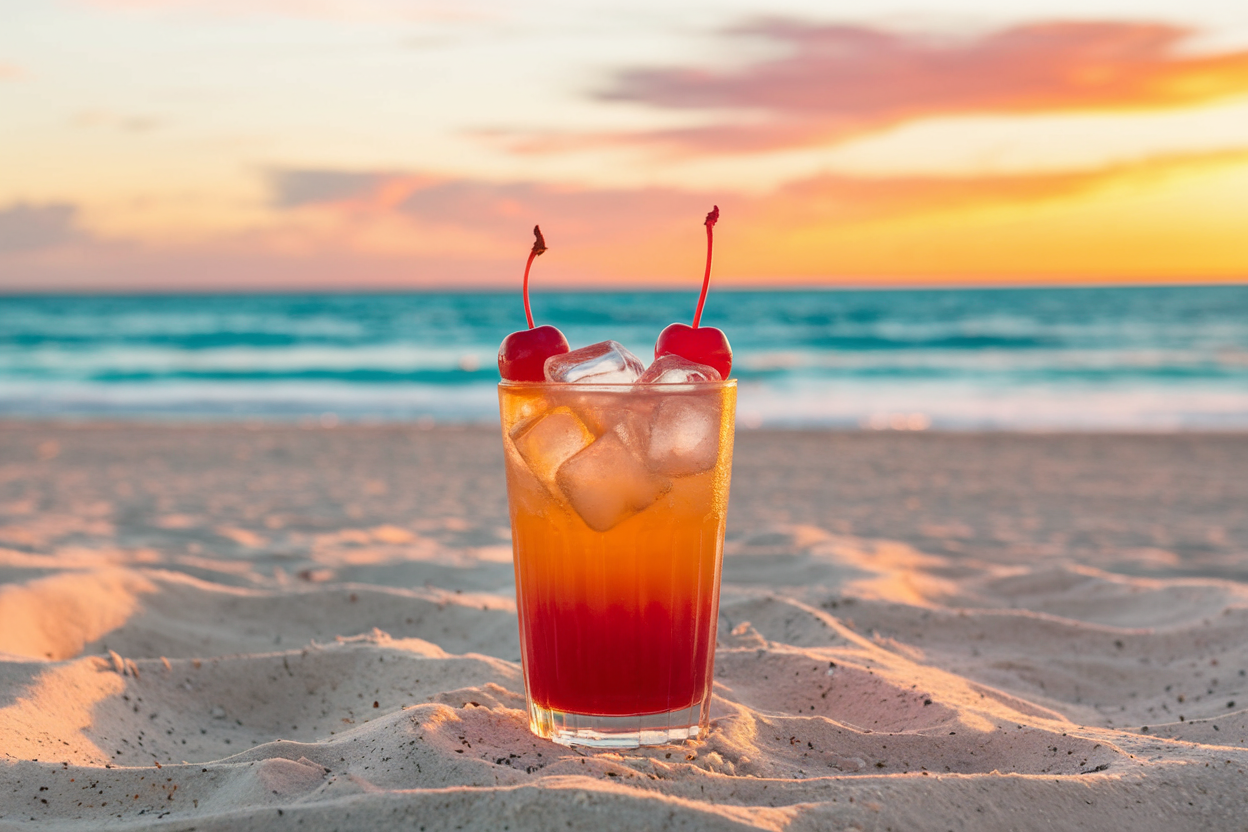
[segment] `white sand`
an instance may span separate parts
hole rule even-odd
[[[625,753],[568,750],[530,736],[524,718],[500,446],[491,432],[381,428],[322,430],[28,425],[0,423],[0,829],[940,829],[1248,829],[1248,436],[981,436],[743,433],[738,438],[716,678],[715,723],[706,742]]]

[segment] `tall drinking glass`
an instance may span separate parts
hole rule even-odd
[[[661,744],[704,735],[708,727],[723,545],[733,446],[736,381],[689,384],[611,385],[501,382],[499,391],[514,553],[521,648],[531,731],[561,744],[618,747]]]

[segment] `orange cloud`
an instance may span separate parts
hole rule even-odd
[[[702,127],[633,133],[532,136],[518,140],[512,148],[520,152],[558,152],[578,147],[638,143],[698,152],[739,153],[825,144],[913,120],[938,116],[1144,110],[1190,106],[1248,92],[1248,50],[1209,55],[1184,54],[1179,49],[1194,32],[1170,24],[1121,22],[1055,22],[1020,25],[978,37],[954,38],[895,33],[861,26],[811,24],[786,20],[763,20],[731,30],[730,35],[763,38],[786,51],[786,56],[723,72],[711,66],[625,70],[597,97],[690,112],[739,110],[742,117]]]
[[[918,214],[949,213],[1003,206],[1033,206],[1058,200],[1067,200],[1112,187],[1143,187],[1189,171],[1248,163],[1248,149],[1244,150],[1160,156],[1091,169],[1023,174],[991,174],[987,175],[862,177],[839,175],[822,175],[789,184],[758,204],[789,212],[791,220],[805,224],[897,219]]]
[[[533,223],[540,221],[552,251],[541,263],[543,284],[585,287],[608,285],[695,285],[701,273],[701,219],[713,202],[722,207],[716,274],[726,283],[936,282],[1109,279],[1248,279],[1248,251],[1242,246],[1242,218],[1248,211],[1248,151],[1161,157],[1082,171],[1020,175],[870,178],[840,175],[813,176],[762,195],[652,188],[631,190],[442,178],[420,172],[287,169],[269,173],[274,216],[250,231],[176,245],[159,240],[105,241],[77,231],[71,206],[14,206],[0,212],[0,288],[149,288],[153,289],[380,288],[511,285],[518,277]]]
[[[1157,157],[1081,171],[990,176],[860,178],[824,175],[792,184],[766,197],[741,206],[740,232],[729,240],[722,259],[737,276],[786,275],[788,281],[823,283],[829,275],[885,278],[889,282],[941,281],[1007,283],[1037,278],[1042,281],[1248,279],[1248,251],[1242,244],[1242,218],[1248,210],[1248,150]]]
[[[13,64],[0,61],[0,80],[10,80],[20,78],[23,74],[21,68]]]
[[[763,195],[654,188],[632,190],[443,178],[421,173],[297,170],[273,174],[274,199],[291,216],[316,217],[333,239],[359,241],[362,256],[424,239],[443,242],[436,257],[462,258],[461,274],[473,273],[478,262],[483,282],[508,281],[532,223],[540,221],[553,251],[542,263],[544,283],[582,286],[625,283],[672,284],[700,273],[699,220],[712,202],[725,209],[718,274],[728,282],[834,282],[866,275],[887,275],[890,281],[988,279],[1004,282],[1035,275],[1072,280],[1088,278],[1248,278],[1248,253],[1238,241],[1237,219],[1248,210],[1248,196],[1221,195],[1163,206],[1161,217],[1142,208],[1199,180],[1248,181],[1247,150],[1155,157],[1086,170],[1000,175],[862,177],[826,174],[797,181]],[[435,257],[411,249],[413,258]],[[433,274],[420,266],[412,273]]]
[[[444,225],[509,236],[531,220],[545,223],[579,245],[636,237],[681,227],[703,207],[717,201],[732,201],[739,218],[764,214],[798,226],[900,219],[923,214],[939,214],[1006,205],[1027,206],[1068,199],[1113,186],[1143,187],[1189,170],[1248,163],[1248,149],[1154,157],[1085,170],[1010,174],[875,177],[825,174],[795,181],[762,196],[662,188],[620,189],[440,178],[429,174],[308,169],[275,170],[271,175],[274,204],[285,210],[308,209],[354,217],[387,215],[411,218],[423,225]]]

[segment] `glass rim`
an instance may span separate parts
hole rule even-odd
[[[565,382],[500,380],[498,384],[499,389],[520,390],[559,390],[564,391],[625,393],[640,392],[637,388],[642,387],[658,392],[676,392],[719,391],[737,387],[737,378],[731,378],[718,381],[668,383],[648,383],[644,385],[633,383],[585,383]]]

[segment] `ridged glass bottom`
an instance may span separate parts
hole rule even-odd
[[[529,706],[531,731],[541,737],[566,746],[585,746],[601,748],[631,748],[671,744],[704,736],[709,725],[707,702],[698,703],[685,709],[649,714],[621,716],[610,716],[569,713],[545,708],[530,701]]]

